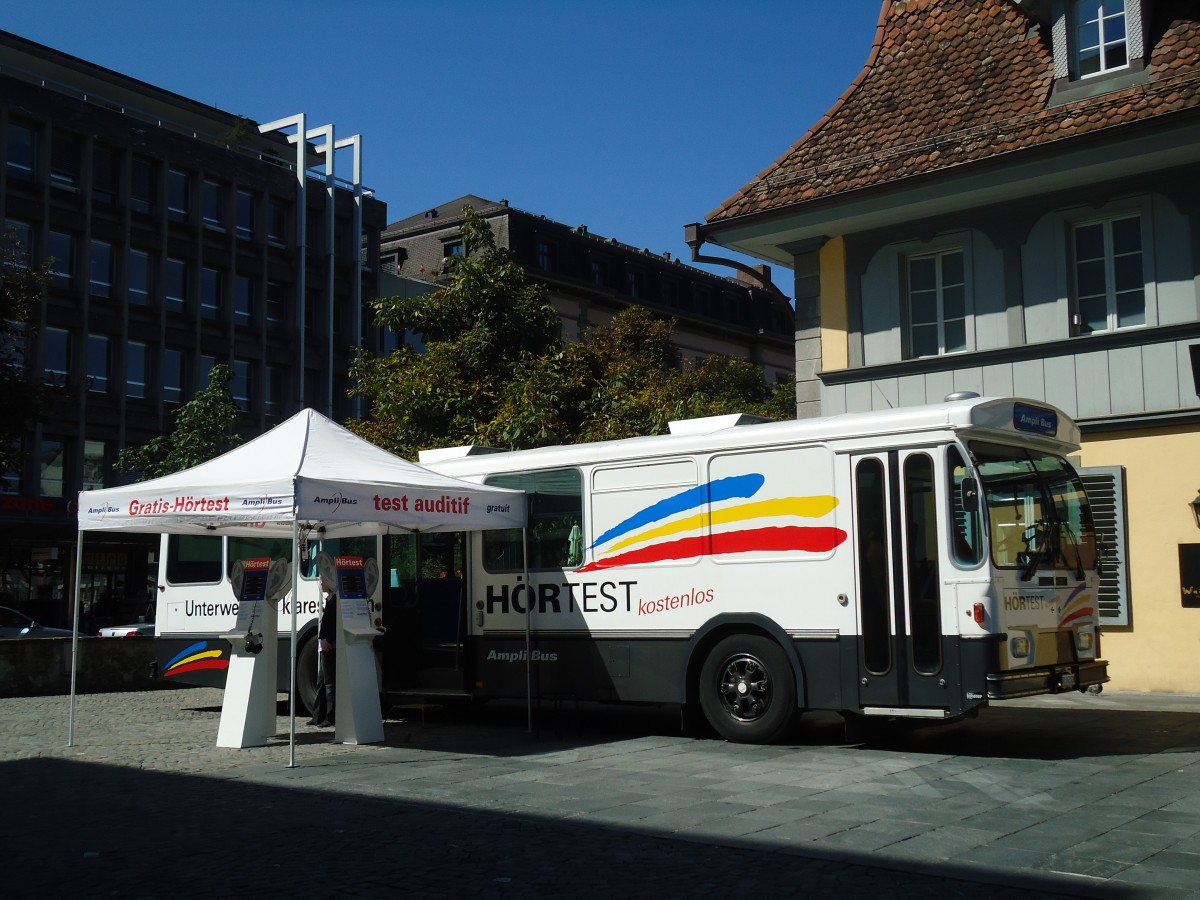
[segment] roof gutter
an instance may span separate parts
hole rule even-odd
[[[730,267],[747,276],[755,283],[774,296],[790,303],[790,299],[763,272],[737,260],[703,255],[698,252],[707,240],[701,233],[701,224],[691,223],[684,226],[685,234],[685,241],[691,249],[691,261]]]

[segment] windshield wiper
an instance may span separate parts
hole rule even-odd
[[[1059,527],[1059,523],[1054,520],[1039,520],[1029,529],[1034,533],[1026,541],[1027,549],[1031,541],[1037,541],[1035,546],[1023,572],[1021,580],[1029,582],[1039,568],[1047,548],[1052,542],[1057,546]]]

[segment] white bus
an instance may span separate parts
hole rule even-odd
[[[425,635],[408,647],[418,660],[408,673],[418,690],[455,689],[476,697],[525,697],[528,666],[534,698],[676,704],[699,710],[718,733],[731,741],[770,742],[804,709],[835,710],[851,715],[943,720],[958,717],[993,700],[1087,688],[1107,681],[1107,663],[1099,657],[1097,541],[1086,493],[1065,455],[1078,449],[1079,429],[1063,412],[1039,402],[970,396],[936,405],[779,423],[739,424],[736,416],[674,423],[670,435],[512,452],[466,448],[422,453],[422,463],[444,474],[528,492],[527,563],[519,530],[434,537],[446,576],[409,584],[421,616],[438,615],[443,654],[438,666],[429,658],[438,646]],[[406,627],[431,627],[417,615]],[[421,595],[432,588],[440,599],[436,604]]]
[[[1063,412],[1033,401],[969,398],[936,405],[779,423],[745,424],[735,416],[673,423],[670,435],[511,452],[462,448],[422,453],[422,464],[447,475],[528,492],[528,530],[392,536],[328,550],[378,558],[383,572],[382,690],[427,697],[510,698],[667,704],[700,711],[717,732],[732,741],[763,742],[778,738],[802,709],[833,710],[853,716],[949,720],[996,700],[1086,688],[1107,682],[1107,663],[1099,657],[1097,541],[1086,493],[1065,455],[1078,449],[1079,429]],[[157,629],[162,676],[222,685],[229,645],[219,638],[235,621],[228,567],[237,557],[289,555],[291,547],[265,548],[262,541],[172,536],[163,540]],[[300,599],[299,699],[307,706],[314,688],[313,642],[318,584],[306,577]]]

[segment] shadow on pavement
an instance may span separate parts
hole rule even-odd
[[[0,833],[8,862],[3,885],[4,897],[168,897],[213,894],[244,897],[406,895],[446,897],[505,897],[660,898],[675,896],[838,896],[1002,898],[1072,896],[1073,885],[1052,876],[1023,875],[1003,886],[979,881],[980,875],[947,866],[916,874],[872,867],[867,854],[848,854],[838,859],[809,857],[802,850],[779,850],[745,841],[739,848],[671,838],[569,818],[569,797],[550,815],[504,813],[325,790],[261,785],[235,779],[180,775],[46,758],[0,763],[6,813]],[[1106,886],[1091,896],[1126,897],[1135,894]]]

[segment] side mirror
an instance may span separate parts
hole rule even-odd
[[[960,486],[961,498],[961,504],[964,511],[970,513],[978,512],[979,508],[979,500],[978,487],[975,479],[971,477],[963,479]]]

